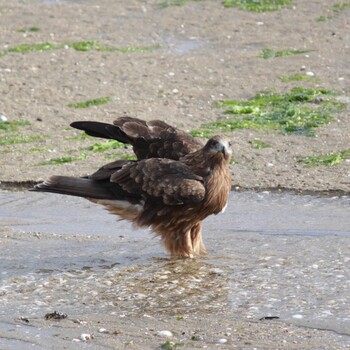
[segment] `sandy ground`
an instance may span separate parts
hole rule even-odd
[[[232,132],[234,156],[237,162],[233,167],[234,185],[245,188],[288,188],[317,191],[334,190],[350,192],[350,164],[346,161],[337,166],[306,168],[297,161],[303,157],[339,151],[350,147],[350,124],[349,111],[349,9],[323,22],[315,21],[319,16],[330,15],[329,6],[338,1],[298,1],[290,8],[270,13],[252,13],[235,9],[225,9],[219,1],[187,1],[184,6],[173,6],[163,9],[158,6],[160,0],[102,1],[0,1],[0,50],[6,50],[17,45],[47,42],[58,44],[94,39],[103,45],[119,48],[161,46],[149,52],[118,52],[92,51],[80,52],[70,48],[28,53],[10,53],[0,58],[0,114],[11,120],[27,120],[31,126],[21,127],[18,132],[25,136],[42,135],[44,139],[22,144],[0,146],[1,161],[0,182],[39,181],[52,174],[86,175],[117,156],[112,154],[86,152],[82,149],[93,141],[71,140],[77,133],[73,130],[67,130],[69,123],[76,120],[97,120],[110,122],[115,118],[125,114],[149,120],[159,118],[186,130],[198,128],[202,123],[217,120],[223,117],[222,110],[213,107],[215,102],[225,99],[246,99],[265,89],[281,92],[289,91],[293,86],[320,87],[335,90],[341,100],[347,102],[346,110],[335,115],[331,124],[316,129],[316,137],[286,135],[276,132],[244,130]],[[276,50],[295,49],[311,50],[306,54],[265,60],[257,56],[265,47]],[[36,166],[38,162],[64,156],[78,157],[84,152],[89,155],[86,159],[60,165]],[[313,72],[319,83],[302,82],[282,83],[280,76]],[[72,109],[68,104],[108,96],[112,99],[108,104],[82,109]],[[272,147],[259,150],[253,148],[249,142],[255,139],[268,143]],[[19,32],[19,30],[38,26],[39,32]]]

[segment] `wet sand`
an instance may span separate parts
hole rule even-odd
[[[0,349],[103,349],[116,348],[157,349],[168,340],[180,344],[185,348],[260,349],[344,349],[350,348],[349,270],[350,242],[349,197],[323,198],[285,194],[257,193],[232,193],[231,201],[226,213],[209,218],[206,223],[204,236],[209,255],[197,260],[171,261],[164,252],[158,240],[148,230],[133,230],[129,224],[120,221],[97,206],[78,198],[24,192],[0,192],[0,208],[2,216],[0,227],[2,247],[0,301]],[[61,320],[45,320],[45,315],[56,310],[69,316]],[[163,330],[169,330],[174,335],[168,339],[156,335]],[[80,338],[83,333],[93,335],[93,339],[84,342]],[[226,339],[226,343],[218,344],[219,339]],[[260,319],[273,316],[279,319]]]

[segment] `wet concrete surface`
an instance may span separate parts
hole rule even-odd
[[[257,321],[265,317],[278,317],[278,322],[330,331],[330,336],[334,338],[334,348],[347,349],[350,343],[350,197],[323,198],[285,194],[261,193],[232,193],[226,213],[208,218],[205,225],[204,239],[210,255],[197,260],[170,260],[161,246],[158,238],[154,238],[149,230],[136,230],[126,222],[120,221],[100,207],[80,198],[38,193],[0,191],[0,349],[77,349],[82,319],[88,317],[96,328],[104,320],[118,328],[119,322],[133,319],[134,325],[143,318],[196,317],[200,318],[219,315],[228,320]],[[69,314],[69,319],[55,323],[46,321],[44,315],[55,310]],[[92,346],[85,342],[84,348],[109,348],[97,339]]]

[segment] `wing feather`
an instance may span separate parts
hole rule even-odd
[[[153,158],[126,165],[116,172],[111,177],[111,181],[118,184],[126,191],[133,194],[140,194],[146,199],[153,199],[157,201],[161,200],[164,205],[178,205],[192,203],[198,203],[204,199],[206,192],[203,182],[203,178],[193,173],[189,167],[183,163],[167,159]]]
[[[117,119],[111,124],[98,122],[82,121],[72,123],[71,126],[80,130],[84,130],[87,134],[91,136],[117,140],[124,143],[133,145],[133,150],[139,160],[153,158],[165,158],[178,160],[190,153],[201,149],[203,146],[202,142],[183,131],[171,126],[164,122],[159,120],[154,120],[146,122],[137,118],[129,117],[122,117]]]
[[[87,177],[94,180],[107,180],[109,181],[112,175],[119,170],[125,165],[134,163],[136,161],[128,160],[118,160],[113,162],[112,162],[105,165],[100,168],[95,172],[91,175]]]

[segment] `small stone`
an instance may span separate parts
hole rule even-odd
[[[204,341],[204,337],[200,335],[193,335],[191,338],[191,340],[196,341]]]
[[[309,71],[305,73],[307,74],[305,75],[310,76],[314,76],[315,74],[313,72]]]
[[[170,76],[174,76],[176,74],[173,72],[169,72],[168,75]]]
[[[51,313],[48,313],[45,315],[45,319],[48,320],[60,320],[64,319],[68,317],[68,315],[60,312],[55,311]]]
[[[220,339],[219,340],[218,338],[217,343],[222,344],[223,344],[227,343],[227,339],[223,338]]]
[[[135,293],[134,296],[135,299],[141,300],[147,298],[147,295],[146,295],[142,293]]]
[[[2,115],[0,115],[0,121],[4,122],[8,121],[8,118],[6,116]]]
[[[108,333],[107,329],[103,328],[101,328],[97,331],[100,333]]]
[[[158,331],[157,334],[158,336],[167,338],[168,337],[172,337],[173,335],[170,331],[166,330],[162,330],[164,331]]]
[[[88,334],[84,333],[80,335],[80,340],[84,341],[88,341],[93,339],[93,336],[90,334]]]
[[[303,317],[304,316],[300,314],[296,314],[292,316],[294,319],[302,319]]]

